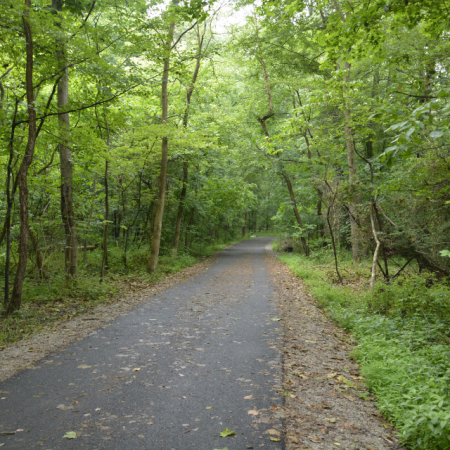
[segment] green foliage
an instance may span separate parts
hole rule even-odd
[[[305,281],[313,296],[332,318],[354,334],[358,344],[353,353],[361,366],[361,371],[369,388],[377,396],[377,405],[386,417],[395,423],[401,438],[411,449],[448,449],[450,445],[450,362],[448,346],[450,338],[450,290],[447,285],[434,282],[430,278],[410,274],[389,284],[379,283],[373,291],[363,290],[348,286],[341,287],[332,283],[322,265],[327,262],[331,268],[332,254],[322,251],[309,259],[297,254],[281,254],[280,259],[288,264],[291,270]]]

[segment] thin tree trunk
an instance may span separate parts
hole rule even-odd
[[[246,232],[248,219],[248,210],[246,210],[245,215],[245,219],[244,226],[242,228],[242,237],[245,237],[246,236]]]
[[[293,205],[293,209],[296,219],[297,223],[301,229],[302,228],[303,228],[301,217],[299,213],[296,200],[294,191],[290,180],[286,173],[283,170],[282,174],[283,178],[284,178],[290,194],[291,201]],[[310,253],[308,245],[305,237],[302,236],[301,239],[302,245],[306,256],[309,256]]]
[[[148,263],[147,269],[148,273],[153,273],[157,270],[162,228],[162,223],[164,211],[166,178],[168,154],[168,136],[162,137],[162,152],[160,172],[158,202],[155,220],[152,243],[151,244],[151,254]],[[171,22],[170,29],[166,46],[166,55],[164,60],[164,64],[162,84],[162,124],[166,126],[168,115],[168,83],[170,63],[170,56],[172,43],[175,27],[175,23]]]
[[[70,123],[69,114],[63,112],[58,115],[60,139],[59,147],[61,178],[61,214],[65,232],[65,270],[66,276],[69,280],[77,276],[78,265],[78,250],[77,233],[73,202],[73,176],[72,155],[70,145]],[[66,60],[64,43],[58,37],[57,42],[57,51],[56,53],[59,65],[65,71],[58,84],[57,96],[58,108],[60,111],[64,111],[69,102],[69,85],[67,64]],[[52,0],[52,7],[58,12],[62,11],[62,0]],[[61,28],[61,21],[56,24]]]
[[[266,125],[266,121],[270,118],[275,115],[273,108],[273,105],[271,93],[271,89],[265,63],[263,58],[261,58],[260,61],[263,71],[263,73],[268,100],[269,108],[269,113],[265,116],[258,119],[265,135],[270,143],[270,136]],[[297,207],[297,204],[291,181],[286,173],[283,168],[281,173],[287,185],[290,195],[291,200],[293,204],[293,208],[295,217],[300,228],[303,228],[302,220]],[[301,237],[302,246],[307,257],[310,254],[308,245],[305,237]]]
[[[87,238],[93,213],[94,203],[96,192],[97,172],[94,176],[93,189],[93,196],[94,198],[92,202],[91,207],[89,218],[86,227],[84,242],[84,255],[83,259],[85,264],[87,263]]]
[[[28,234],[29,222],[28,199],[28,188],[27,181],[28,171],[33,159],[37,133],[36,111],[33,105],[34,99],[33,76],[33,40],[31,26],[29,20],[29,11],[31,8],[31,0],[25,0],[25,7],[22,18],[26,44],[26,95],[28,107],[28,139],[24,156],[17,175],[18,179],[19,195],[20,207],[19,205],[20,219],[19,250],[19,259],[15,277],[11,299],[7,307],[7,315],[15,311],[20,309],[21,305],[23,285],[27,263],[28,253]]]
[[[373,289],[375,283],[376,277],[376,271],[377,265],[380,246],[381,245],[377,235],[373,214],[373,211],[374,205],[370,205],[370,217],[373,236],[375,240],[376,244],[376,248],[373,255],[372,269],[371,274],[370,284],[370,288]]]
[[[183,215],[184,205],[187,191],[188,173],[188,163],[186,160],[183,164],[183,184],[180,196],[180,201],[177,216],[175,232],[173,247],[173,251],[172,256],[176,259],[178,249],[181,230],[182,219]]]
[[[357,181],[357,169],[355,152],[353,130],[351,124],[351,112],[348,105],[344,103],[344,132],[347,151],[347,158],[348,164],[350,189],[353,191]],[[352,253],[353,261],[358,262],[360,261],[360,239],[357,218],[358,213],[357,208],[357,203],[361,196],[353,193],[348,206],[351,229]],[[350,72],[351,64],[345,62],[345,68],[347,74],[344,78],[344,83],[350,83]],[[344,94],[344,102],[346,103],[345,92]]]
[[[193,222],[194,215],[195,211],[193,208],[189,219],[187,229],[186,227],[185,242],[185,248],[187,248],[189,243],[190,228]]]
[[[100,277],[100,281],[103,282],[108,263],[108,228],[109,206],[108,179],[109,162],[106,158],[105,165],[105,215],[103,237],[103,255],[102,260]],[[103,109],[103,114],[105,123],[108,152],[109,154],[110,146],[110,133],[109,126],[107,121],[106,112],[106,108],[104,104]]]
[[[14,156],[14,146],[15,122],[17,114],[18,103],[16,100],[9,146],[9,157],[7,167],[6,193],[7,207],[4,229],[6,236],[5,282],[4,295],[4,305],[7,306],[9,301],[9,288],[11,253],[11,217],[15,192],[14,186],[11,193],[12,173],[12,163]],[[3,102],[3,97],[4,91],[2,91],[2,104]],[[1,238],[0,243],[1,245]]]
[[[338,277],[340,283],[341,285],[343,281],[339,271],[338,264],[337,254],[334,236],[334,234],[331,223],[330,218],[329,220],[331,208],[335,204],[328,206],[327,218],[327,222],[329,227],[332,243],[334,256],[336,273]]]
[[[196,65],[192,77],[190,86],[186,93],[186,106],[183,118],[183,127],[187,129],[192,94],[193,94],[200,67],[202,50],[205,33],[201,37],[198,24],[197,26],[198,56],[196,61]],[[187,192],[188,172],[188,162],[184,160],[183,167],[183,185],[181,193],[177,217],[173,248],[173,257],[176,258],[179,244],[184,205]],[[206,47],[206,49],[209,45],[209,41]]]
[[[43,269],[43,258],[39,248],[39,245],[37,237],[34,234],[31,228],[29,226],[29,237],[32,243],[33,247],[36,257],[36,265],[40,279],[43,279],[47,277],[45,277],[45,273]]]

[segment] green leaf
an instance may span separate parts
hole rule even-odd
[[[434,130],[436,131],[432,131],[429,136],[433,138],[437,138],[441,137],[444,133],[445,132],[438,130]]]
[[[63,438],[70,439],[76,439],[77,437],[77,436],[76,432],[72,431],[70,431],[66,433],[63,437]]]
[[[221,437],[225,437],[229,436],[236,435],[236,432],[235,431],[231,431],[227,428],[224,429],[226,430],[223,430],[220,434]]]

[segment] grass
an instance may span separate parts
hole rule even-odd
[[[180,251],[175,260],[170,254],[170,250],[163,251],[159,259],[157,272],[150,274],[145,271],[149,251],[148,247],[133,248],[128,252],[126,268],[123,253],[120,248],[111,246],[108,253],[108,272],[103,283],[100,282],[99,274],[102,257],[101,248],[87,253],[87,263],[82,261],[82,255],[80,255],[79,272],[77,279],[68,286],[64,276],[59,271],[64,264],[62,252],[51,254],[45,265],[46,273],[50,276],[45,280],[39,280],[32,268],[24,282],[22,305],[20,310],[9,316],[0,315],[0,348],[26,338],[37,331],[85,312],[102,303],[110,303],[137,290],[146,288],[169,274],[175,273],[200,261],[228,245],[241,241],[237,240],[205,246],[195,245],[187,251]],[[0,312],[4,306],[0,306]]]
[[[373,290],[369,290],[370,261],[354,265],[345,251],[340,271],[344,277],[344,285],[339,285],[334,271],[333,256],[329,248],[314,250],[310,258],[294,253],[279,253],[279,259],[288,265],[292,272],[302,279],[322,308],[343,327],[352,333],[358,344],[352,355],[361,365],[361,371],[369,388],[376,396],[378,406],[386,418],[395,424],[402,442],[413,450],[450,450],[450,290],[447,284],[439,283],[430,274],[420,275],[412,269],[388,285],[379,280]]]

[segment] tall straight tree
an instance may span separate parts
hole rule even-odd
[[[201,59],[204,51],[206,51],[211,40],[212,36],[210,38],[204,49],[203,49],[206,30],[206,23],[202,34],[200,32],[200,27],[197,23],[196,31],[197,33],[198,53],[190,85],[186,91],[186,105],[183,120],[183,127],[187,128],[188,124],[191,100],[195,87],[201,63]],[[188,165],[188,161],[184,160],[183,163],[183,172],[182,187],[177,215],[175,231],[172,254],[174,258],[177,256],[178,249],[181,230],[182,219],[184,210],[184,205],[187,193],[188,173],[189,166]]]
[[[68,67],[62,25],[59,20],[56,25],[61,29],[61,33],[57,40],[56,44],[57,50],[56,55],[59,69],[63,74],[58,84],[57,97],[58,108],[60,112],[58,116],[59,126],[59,147],[60,161],[61,183],[61,215],[64,227],[65,235],[65,269],[66,277],[69,279],[77,275],[78,260],[78,249],[77,234],[74,210],[73,193],[73,173],[72,156],[70,144],[70,121],[69,114],[63,110],[67,109],[69,101],[69,86]],[[52,0],[52,6],[58,15],[62,11],[62,0]]]
[[[7,308],[7,315],[15,311],[20,309],[22,297],[23,285],[27,263],[28,253],[29,217],[28,201],[29,197],[28,186],[28,171],[33,159],[37,135],[37,122],[36,117],[33,76],[34,54],[32,29],[30,21],[31,0],[25,0],[25,6],[22,17],[23,27],[26,45],[26,71],[25,80],[26,96],[28,108],[28,137],[24,155],[17,175],[19,194],[20,233],[19,238],[19,259],[17,267],[11,299]]]
[[[168,156],[168,137],[167,135],[162,138],[161,162],[160,171],[159,184],[158,201],[154,224],[151,246],[151,254],[148,262],[147,269],[148,273],[152,273],[156,271],[158,263],[163,218],[165,202],[166,179]],[[161,121],[163,125],[167,125],[168,111],[168,83],[172,45],[175,28],[175,20],[172,15],[170,22],[169,30],[165,44],[165,53],[163,71],[161,96],[162,110],[162,114]]]

